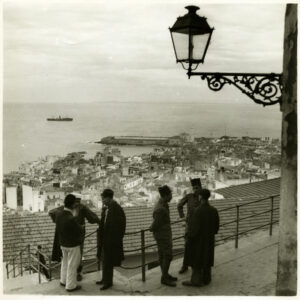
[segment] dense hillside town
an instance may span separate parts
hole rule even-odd
[[[3,194],[4,214],[17,213],[24,214],[29,213],[46,212],[55,207],[62,205],[65,195],[70,192],[76,192],[82,194],[82,202],[95,209],[101,208],[100,193],[104,188],[109,187],[115,191],[115,197],[123,207],[134,206],[153,206],[158,197],[157,187],[166,183],[172,187],[175,201],[183,197],[186,192],[190,190],[190,178],[200,177],[202,185],[212,190],[228,186],[273,178],[280,176],[280,140],[267,137],[261,138],[223,136],[219,138],[210,138],[206,137],[194,138],[188,134],[184,133],[175,137],[179,141],[175,147],[154,147],[150,153],[126,157],[122,156],[120,149],[113,146],[108,146],[101,152],[97,152],[93,158],[87,158],[87,152],[74,152],[62,157],[50,155],[33,162],[24,162],[17,171],[4,175],[3,182]],[[212,199],[219,199],[223,196],[213,193]]]

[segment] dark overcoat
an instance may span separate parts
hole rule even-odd
[[[108,207],[104,207],[102,211],[100,224],[98,230],[98,248],[97,255],[100,260],[102,252],[107,262],[114,266],[120,266],[121,262],[124,258],[123,239],[125,234],[126,226],[126,217],[124,211],[120,205],[114,200],[112,200]]]
[[[186,224],[186,234],[189,230],[189,228],[191,225],[193,215],[196,209],[200,204],[199,197],[197,194],[193,193],[190,193],[186,195],[178,202],[177,207],[177,208],[180,218],[182,218],[185,216],[184,213],[184,205],[188,206],[187,207]]]
[[[78,224],[82,225],[83,229],[83,239],[82,243],[84,242],[85,230],[85,220],[86,218],[88,222],[92,224],[100,222],[99,221],[99,219],[97,215],[86,206],[82,204],[79,204],[78,209],[78,214],[75,218],[78,223]],[[55,232],[52,251],[52,261],[60,261],[62,256],[62,253],[58,237],[57,228],[55,228]],[[64,210],[64,206],[60,206],[49,211],[49,215],[54,223],[56,223],[56,221],[58,214],[62,212]]]
[[[194,267],[192,268],[200,269],[204,267],[210,267],[214,265],[214,249],[215,235],[219,229],[219,217],[217,209],[207,203],[204,203],[197,207],[194,213],[189,230],[187,236],[191,245],[188,252],[187,257],[188,265]]]

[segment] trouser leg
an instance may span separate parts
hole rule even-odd
[[[161,272],[163,272],[163,264],[162,266],[163,260],[163,255],[161,250],[159,249],[158,248],[158,253],[159,261]]]
[[[80,246],[80,251],[81,255],[80,258],[80,264],[77,270],[77,273],[81,273],[83,268],[82,261],[83,253],[84,245],[84,241]]]
[[[42,267],[42,271],[46,278],[49,279],[49,275],[48,270],[44,267]]]
[[[68,264],[68,252],[66,248],[61,247],[62,253],[61,267],[60,278],[60,282],[64,284],[66,284],[66,280]]]
[[[74,289],[77,285],[77,271],[78,265],[79,267],[81,253],[80,252],[80,246],[78,246],[76,247],[68,248],[69,253],[68,254],[68,264],[66,280],[66,289]]]
[[[109,285],[113,284],[113,265],[110,260],[108,256],[104,254],[103,257],[103,263],[102,278],[104,285]]]
[[[192,267],[192,271],[191,282],[196,285],[201,285],[202,283],[202,270],[197,268]]]
[[[203,283],[205,284],[209,284],[211,281],[211,267],[204,267],[203,270]]]
[[[187,268],[188,266],[188,257],[187,259],[188,255],[188,250],[189,244],[188,246],[188,242],[187,240],[185,241],[184,254],[183,262],[182,266]]]
[[[165,256],[162,261],[162,277],[165,279],[169,279],[169,269],[171,261],[169,258]]]

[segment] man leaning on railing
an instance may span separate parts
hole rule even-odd
[[[187,214],[185,219],[186,223],[185,232],[185,243],[184,254],[183,263],[181,268],[179,272],[181,274],[187,271],[188,269],[187,259],[187,255],[189,251],[189,241],[186,237],[186,235],[189,229],[193,214],[195,210],[199,205],[200,203],[199,198],[199,194],[201,190],[202,187],[200,178],[189,179],[192,185],[193,193],[190,193],[184,196],[178,203],[177,207],[180,219],[185,217],[183,209],[186,204],[187,208]]]

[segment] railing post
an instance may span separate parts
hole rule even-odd
[[[271,204],[270,219],[270,224],[269,235],[272,236],[272,231],[273,215],[273,210],[274,202],[274,198],[272,195],[271,200]]]
[[[51,254],[48,258],[49,264],[49,279],[51,282],[52,278],[52,271],[51,258]]]
[[[236,205],[236,226],[235,241],[235,248],[238,248],[239,232],[239,205]]]
[[[27,247],[28,256],[28,260],[29,274],[31,274],[31,259],[30,248],[30,244],[28,244]]]
[[[38,278],[40,284],[41,282],[41,272],[40,257],[40,251],[39,250],[37,251],[38,255]]]
[[[22,277],[23,275],[23,264],[22,251],[20,253],[20,271]]]
[[[8,280],[9,278],[9,265],[10,264],[6,263],[7,277]]]
[[[142,266],[142,281],[144,282],[146,281],[145,274],[145,231],[143,230],[141,230],[141,252],[142,256],[141,254]]]
[[[15,278],[16,277],[15,274],[15,258],[13,258],[13,277]]]

